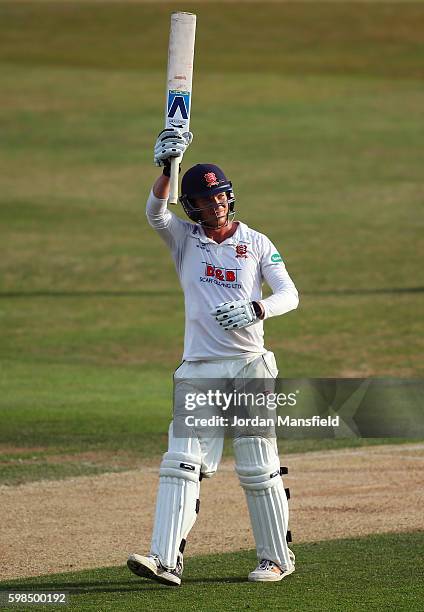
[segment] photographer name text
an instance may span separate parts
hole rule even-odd
[[[197,418],[193,415],[185,416],[185,425],[188,427],[269,427],[278,426],[298,428],[299,427],[339,427],[339,416],[333,416],[323,417],[316,415],[306,418],[294,418],[287,415],[283,416],[279,415],[274,418],[265,418],[257,416],[249,418],[242,418],[235,415],[232,419],[222,416],[215,415],[208,418]]]

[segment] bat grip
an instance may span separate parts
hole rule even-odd
[[[182,157],[171,157],[170,184],[170,192],[168,202],[168,204],[175,205],[177,204],[178,200],[179,182],[178,184],[179,174],[179,167]]]

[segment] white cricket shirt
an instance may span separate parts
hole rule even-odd
[[[167,200],[157,199],[151,191],[147,204],[146,212],[149,223],[159,234],[170,248],[185,298],[185,334],[183,359],[189,361],[207,360],[243,356],[250,353],[265,354],[262,319],[247,328],[225,331],[210,313],[219,303],[242,299],[261,302],[265,311],[265,318],[286,313],[298,306],[298,293],[276,248],[268,238],[239,221],[236,232],[222,243],[218,244],[206,236],[201,226],[181,219],[167,208]],[[262,300],[262,284],[265,279],[274,294]]]

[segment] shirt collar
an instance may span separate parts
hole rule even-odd
[[[250,228],[244,223],[238,220],[238,226],[234,234],[229,238],[219,244],[230,245],[234,245],[240,243],[251,243]],[[190,237],[195,238],[199,240],[203,243],[210,243],[217,244],[214,241],[207,237],[202,226],[198,224],[193,224],[190,233]]]

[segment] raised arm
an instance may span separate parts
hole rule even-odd
[[[147,202],[146,213],[149,224],[155,229],[171,249],[174,250],[180,242],[184,240],[188,228],[190,224],[184,221],[168,209],[167,204],[170,188],[170,161],[172,157],[182,156],[190,143],[193,136],[189,133],[182,134],[178,129],[168,129],[162,131],[159,135],[156,142],[154,152],[154,159],[156,166],[163,166],[163,172],[154,183]]]
[[[169,195],[170,187],[170,177],[166,175],[162,174],[158,178],[155,182],[152,189],[154,196],[159,199],[163,199],[167,200]]]

